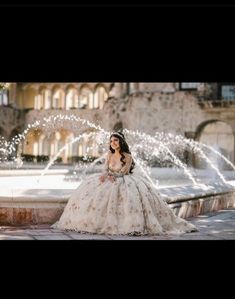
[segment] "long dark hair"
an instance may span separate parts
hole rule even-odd
[[[125,160],[124,162],[125,157],[123,153],[126,153],[131,154],[129,147],[125,139],[125,137],[123,133],[121,132],[115,132],[117,133],[112,133],[110,137],[110,142],[112,137],[115,137],[119,139],[120,151],[119,151],[121,155],[120,161],[121,161],[123,167],[126,163]],[[132,162],[131,167],[129,173],[132,173],[132,171],[135,165],[133,158],[132,157]],[[113,154],[115,152],[114,148],[113,150],[110,144],[110,150]]]

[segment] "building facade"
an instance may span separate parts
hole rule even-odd
[[[0,97],[0,135],[9,140],[26,129],[28,125],[50,116],[61,114],[70,116],[74,115],[88,120],[110,131],[124,128],[141,131],[151,134],[162,132],[178,134],[198,141],[214,147],[234,163],[235,159],[235,83],[192,83],[188,82],[160,83],[144,83],[140,82],[128,83],[109,83],[11,83],[9,89],[1,92]],[[28,132],[23,144],[18,150],[22,156],[38,161],[54,156],[60,148],[77,136],[76,128],[64,125],[48,136],[45,127],[37,129],[31,128]],[[83,157],[87,151],[87,140],[81,140],[81,142],[67,149],[61,157],[61,163],[70,163],[74,157]],[[96,152],[90,154],[96,156]]]

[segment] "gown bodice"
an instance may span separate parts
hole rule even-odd
[[[122,164],[120,163],[109,163],[108,165],[108,169],[111,171],[116,173],[117,171],[117,173],[121,170],[122,166]]]
[[[129,173],[131,167],[132,161],[132,157],[130,154],[124,153],[125,159],[125,164],[123,165],[121,161],[115,162],[112,161],[111,157],[112,153],[109,153],[107,156],[105,164],[105,171],[117,174],[124,175]]]

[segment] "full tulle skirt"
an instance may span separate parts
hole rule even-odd
[[[106,181],[102,183],[99,181],[100,174],[94,174],[85,179],[72,194],[59,220],[51,227],[63,230],[71,230],[86,233],[118,235],[124,235],[128,234],[139,235],[147,235],[178,234],[195,231],[197,230],[195,226],[189,222],[175,215],[173,211],[161,197],[156,188],[144,177],[140,175],[131,174],[121,177],[117,177],[115,182]]]

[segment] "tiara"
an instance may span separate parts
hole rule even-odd
[[[125,139],[120,133],[116,132],[112,132],[111,136],[114,135],[114,134],[119,136],[120,138]]]

